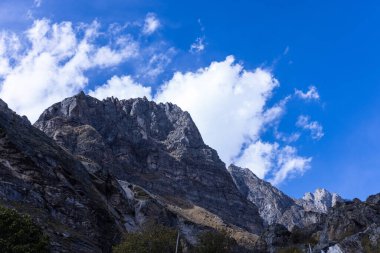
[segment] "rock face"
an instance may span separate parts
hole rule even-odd
[[[216,151],[205,145],[199,132],[189,114],[173,104],[158,104],[149,101],[145,98],[122,100],[111,98],[101,101],[81,93],[76,96],[64,100],[46,109],[34,125],[51,137],[61,146],[71,153],[85,161],[89,170],[104,173],[108,172],[120,180],[125,180],[140,186],[152,193],[159,196],[168,203],[179,206],[198,206],[216,215],[226,222],[245,229],[250,232],[257,233],[262,232],[262,221],[255,206],[244,198],[237,189],[223,162],[219,158]]]
[[[138,230],[147,223],[153,221],[178,229],[182,239],[188,246],[196,243],[198,234],[205,230],[224,230],[247,250],[254,252],[275,252],[297,248],[304,251],[312,248],[312,252],[380,252],[380,194],[371,196],[364,202],[357,199],[343,202],[340,197],[320,189],[312,194],[308,192],[303,199],[294,200],[268,183],[256,177],[250,170],[231,165],[227,170],[215,151],[205,144],[189,114],[172,104],[157,104],[144,99],[119,100],[112,98],[101,101],[81,93],[47,108],[33,127],[25,117],[18,116],[0,99],[0,204],[30,215],[43,229],[50,239],[52,252],[111,252],[112,245],[119,242],[122,234]]]
[[[248,200],[257,205],[259,209],[260,216],[269,224],[277,223],[282,217],[285,212],[293,206],[296,205],[292,198],[289,197],[267,182],[258,178],[253,172],[246,168],[244,169],[234,165],[230,165],[228,169],[236,185],[240,191]]]
[[[322,219],[316,223],[308,225],[302,228],[295,227],[291,232],[284,230],[283,226],[276,224],[269,226],[263,235],[268,245],[267,252],[277,252],[281,249],[287,252],[306,252],[310,252],[335,253],[363,253],[380,252],[380,205],[376,200],[380,197],[380,193],[369,198],[364,202],[357,199],[353,201],[338,202],[335,206],[329,209],[327,213],[322,215]]]
[[[158,222],[168,226],[177,227],[186,242],[192,244],[196,243],[196,237],[202,230],[224,229],[242,245],[260,248],[264,247],[257,236],[244,229],[227,222],[208,210],[199,206],[192,205],[185,199],[181,200],[181,195],[173,197],[174,201],[168,201],[166,195],[161,196],[152,194],[142,187],[121,179],[117,180],[109,171],[110,167],[103,167],[92,160],[81,155],[74,155],[67,149],[63,149],[52,139],[31,125],[27,119],[20,117],[10,110],[4,102],[0,100],[0,204],[30,215],[43,229],[50,239],[52,252],[110,252],[113,244],[118,243],[123,233],[139,230],[148,222]],[[91,140],[96,149],[97,142],[90,138],[84,146],[91,153],[97,151],[91,147]],[[262,226],[261,221],[256,213],[259,223],[253,229],[257,229]],[[99,158],[103,153],[99,152]]]
[[[120,237],[120,233],[123,229],[123,218],[117,213],[121,210],[126,214],[132,211],[130,204],[126,202],[117,201],[117,190],[114,185],[115,181],[104,182],[99,179],[99,186],[93,184],[92,180],[85,167],[70,154],[61,149],[55,142],[33,126],[24,118],[20,117],[10,110],[4,102],[0,100],[0,204],[15,208],[20,211],[31,215],[35,220],[41,224],[45,232],[49,235],[53,252],[110,252],[112,243]],[[116,198],[112,205],[111,198]]]
[[[242,194],[250,201],[258,207],[260,215],[268,225],[276,224],[281,224],[291,230],[294,226],[303,227],[307,225],[319,222],[322,216],[317,212],[312,212],[309,210],[305,210],[300,206],[291,198],[267,182],[257,177],[253,172],[248,169],[244,169],[234,165],[230,165],[228,169],[235,183]]]
[[[379,198],[380,198],[380,194],[369,197],[365,202],[355,199],[352,201],[340,202],[328,211],[324,225],[324,229],[319,232],[320,238],[317,248],[323,248],[325,252],[340,252],[338,251],[351,253],[358,252],[380,252],[380,203],[372,201]],[[325,246],[335,244],[332,246]]]
[[[318,188],[320,189],[316,189],[314,193],[309,193],[311,192],[305,193],[305,194],[302,199],[300,199],[296,200],[296,203],[301,206],[307,211],[311,211],[323,213],[327,213],[329,208],[335,206],[337,202],[343,202],[343,200],[339,195],[335,193],[331,193],[324,189]]]

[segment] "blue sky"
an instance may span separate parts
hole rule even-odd
[[[291,157],[312,158],[307,166],[303,166],[302,172],[290,174],[278,184],[279,188],[291,196],[297,197],[318,187],[323,187],[349,198],[357,197],[362,198],[380,191],[380,119],[378,111],[380,107],[379,63],[380,49],[380,4],[375,1],[368,1],[364,4],[357,1],[245,1],[241,0],[233,1],[124,1],[120,0],[102,1],[63,1],[43,0],[39,2],[28,0],[13,1],[5,0],[0,3],[0,30],[14,33],[21,38],[25,35],[25,31],[31,28],[36,20],[47,19],[52,24],[69,20],[80,38],[81,24],[91,24],[95,19],[100,25],[100,31],[104,33],[93,40],[93,45],[104,45],[113,39],[109,27],[116,23],[120,26],[128,24],[127,28],[115,36],[130,36],[139,49],[136,56],[120,61],[107,68],[103,68],[104,63],[90,68],[83,68],[83,74],[89,82],[78,87],[88,92],[105,83],[113,76],[130,76],[133,82],[150,88],[153,97],[157,90],[163,89],[162,83],[169,82],[177,70],[183,73],[194,73],[198,70],[210,66],[211,62],[224,62],[229,54],[234,56],[234,63],[217,66],[222,71],[236,63],[248,72],[258,68],[263,69],[279,82],[279,86],[269,88],[272,95],[264,98],[266,110],[286,100],[286,106],[281,107],[281,114],[269,124],[259,126],[260,130],[253,133],[244,131],[237,136],[249,136],[250,142],[245,141],[241,149],[255,142],[270,143],[267,147],[277,154],[271,162],[276,166],[287,151],[286,145],[297,150]],[[315,122],[323,128],[323,137],[314,139],[303,123],[302,127],[296,125],[300,116],[308,116],[308,123]],[[304,99],[294,94],[295,90],[302,91],[304,95],[313,85],[321,98],[315,99]],[[274,136],[274,129],[290,136],[295,133],[300,133],[298,140],[291,142],[280,140]],[[159,24],[152,33],[143,33],[144,25],[150,14]],[[204,46],[202,50],[190,50],[191,44]],[[171,96],[165,95],[155,100],[166,101]],[[196,122],[206,129],[206,122]],[[277,172],[275,167],[266,175]],[[190,100],[185,106],[194,107]],[[185,83],[199,80],[189,78]],[[0,80],[10,79],[6,74]],[[237,79],[231,71],[232,80]],[[118,45],[111,44],[116,51]],[[8,96],[3,89],[4,99]],[[201,114],[197,119],[205,119]],[[276,150],[274,143],[280,145]],[[220,105],[217,100],[213,105]],[[255,124],[250,121],[244,123]]]

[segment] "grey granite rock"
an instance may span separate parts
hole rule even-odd
[[[0,100],[0,205],[15,209],[19,212],[29,214],[35,222],[41,226],[44,232],[50,239],[50,252],[111,252],[112,245],[120,242],[122,234],[139,230],[147,223],[156,222],[169,226],[177,228],[187,244],[194,244],[199,233],[206,230],[215,229],[200,222],[194,223],[182,216],[180,212],[169,208],[160,198],[151,194],[141,187],[125,181],[117,180],[109,173],[91,160],[81,156],[74,156],[59,146],[50,138],[10,110],[2,100]],[[235,228],[230,228],[232,235]]]
[[[259,215],[256,206],[248,201],[240,194],[227,170],[215,151],[204,143],[200,134],[189,114],[173,104],[157,104],[144,98],[121,100],[110,98],[101,101],[81,93],[73,97],[69,98],[46,109],[34,126],[43,131],[69,152],[88,161],[93,170],[99,170],[101,174],[109,172],[119,180],[124,180],[140,186],[171,204],[179,206],[198,206],[218,216],[225,222],[239,227],[253,233],[260,233],[263,227],[262,220]]]
[[[322,216],[318,213],[306,211],[300,206],[297,205],[294,200],[267,182],[259,178],[251,171],[231,164],[228,169],[235,183],[242,194],[246,198],[257,206],[261,217],[270,225],[278,223],[283,225],[290,230],[295,226],[302,227],[311,224],[319,222]]]
[[[110,252],[113,244],[119,242],[122,234],[138,230],[148,222],[157,222],[176,228],[189,245],[195,244],[198,233],[207,230],[224,230],[236,240],[246,250],[254,252],[274,252],[285,249],[297,248],[304,251],[311,248],[313,252],[340,250],[344,252],[375,252],[379,249],[380,203],[380,194],[371,196],[364,202],[357,199],[343,202],[339,196],[322,189],[306,194],[302,200],[294,200],[270,184],[256,177],[251,171],[231,165],[227,170],[215,151],[204,143],[200,134],[189,114],[173,104],[157,104],[144,98],[125,100],[111,98],[101,101],[81,93],[47,108],[33,127],[25,117],[18,116],[0,99],[0,204],[31,215],[50,238],[52,252]]]
[[[316,189],[314,193],[309,193],[311,192],[305,193],[305,194],[302,199],[300,199],[296,200],[296,203],[301,206],[307,211],[311,211],[323,213],[327,213],[329,209],[330,208],[336,205],[337,202],[342,202],[343,200],[339,195],[335,193],[331,193],[325,189],[319,188],[317,189]]]
[[[117,213],[120,208],[126,213],[130,210],[128,202],[121,202],[113,205],[108,201],[113,195],[115,181],[98,183],[103,184],[109,189],[108,195],[94,184],[85,167],[70,154],[60,148],[55,142],[33,126],[28,121],[12,112],[0,99],[0,204],[16,209],[20,212],[30,214],[34,220],[42,226],[44,231],[50,238],[52,252],[110,252],[112,244],[120,238],[123,229],[122,220]]]

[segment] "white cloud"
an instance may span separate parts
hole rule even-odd
[[[112,96],[116,96],[120,99],[125,99],[141,97],[146,97],[151,101],[151,87],[145,87],[138,83],[134,82],[130,76],[124,76],[120,77],[114,76],[106,82],[108,83],[102,85],[98,87],[94,90],[89,91],[89,95],[90,95],[99,99],[104,99]]]
[[[246,148],[242,155],[236,163],[236,165],[246,168],[248,168],[256,174],[260,178],[264,178],[270,171],[273,167],[273,162],[275,159],[275,152],[278,148],[279,145],[276,143],[273,144],[269,143],[264,143],[260,140],[253,143]]]
[[[156,101],[163,102],[169,101],[178,105],[183,109],[189,111],[203,136],[206,143],[216,149],[224,162],[231,162],[239,154],[242,144],[246,142],[247,138],[256,140],[263,125],[263,118],[264,108],[267,100],[271,95],[272,90],[279,85],[277,81],[269,72],[262,69],[257,69],[253,71],[245,71],[242,65],[234,63],[234,57],[228,56],[225,61],[219,62],[213,62],[209,67],[200,69],[195,72],[180,73],[180,72],[175,73],[173,78],[162,86],[156,97]]]
[[[0,77],[1,77],[5,75],[11,71],[11,62],[17,60],[19,51],[21,46],[18,38],[15,34],[4,31],[0,33]]]
[[[297,126],[310,131],[311,135],[312,138],[316,140],[320,140],[324,135],[323,127],[316,121],[310,121],[310,117],[302,115],[300,117],[299,115],[297,122],[296,121],[296,126]]]
[[[222,160],[227,163],[235,162],[244,167],[248,167],[260,177],[268,179],[277,184],[296,173],[301,173],[308,168],[311,159],[298,156],[296,148],[275,143],[265,142],[261,139],[263,131],[270,127],[277,128],[279,121],[285,113],[287,103],[292,97],[286,97],[268,108],[268,103],[274,90],[279,84],[270,71],[261,68],[246,70],[242,64],[236,63],[234,57],[230,56],[223,61],[213,62],[207,67],[201,68],[194,72],[175,73],[173,78],[158,87],[158,92],[153,97],[152,88],[135,81],[132,75],[114,76],[102,85],[90,90],[89,94],[100,99],[111,96],[122,99],[145,96],[158,102],[170,102],[178,104],[181,108],[190,112],[206,143],[217,150]],[[0,97],[6,101],[10,107],[19,113],[27,115],[32,122],[49,106],[88,87],[87,70],[116,67],[132,57],[139,55],[138,63],[145,63],[141,70],[143,75],[154,78],[166,69],[175,50],[164,43],[156,43],[152,46],[141,49],[139,43],[123,33],[124,27],[110,27],[113,33],[101,33],[100,24],[96,22],[74,26],[71,22],[51,23],[46,19],[35,21],[32,27],[21,35],[4,32],[0,33]],[[151,13],[146,20],[146,34],[153,32],[159,27],[159,22],[155,25],[150,23],[157,19]],[[287,138],[294,139],[299,137],[282,135],[278,140]],[[307,122],[304,127],[313,128],[314,122]]]
[[[283,133],[284,132],[279,132],[277,128],[276,128],[274,132],[274,137],[278,140],[280,140],[287,143],[291,143],[296,141],[300,138],[301,134],[297,132],[289,134]]]
[[[8,43],[9,36],[2,34],[0,38],[0,71],[0,78],[2,82],[0,86],[0,97],[7,102],[9,106],[22,115],[27,115],[32,122],[36,120],[42,111],[52,104],[78,92],[89,83],[84,71],[95,68],[104,68],[119,64],[137,53],[137,45],[132,41],[121,46],[114,47],[110,44],[100,45],[94,42],[100,35],[98,22],[74,27],[71,22],[56,23],[52,24],[47,19],[36,20],[31,28],[22,36],[18,36],[11,40],[19,41],[23,40],[24,48],[16,50],[12,47],[12,43]]]
[[[291,98],[291,96],[288,96],[281,100],[273,106],[267,109],[263,114],[263,122],[266,124],[271,124],[277,125],[280,119],[285,113],[287,104]]]
[[[155,32],[161,25],[159,20],[154,13],[148,13],[145,19],[143,28],[142,33],[146,35],[149,35]]]
[[[171,63],[173,55],[177,52],[174,48],[169,48],[165,50],[162,52],[163,48],[164,49],[164,44],[161,49],[160,47],[156,47],[158,48],[152,47],[151,50],[146,50],[152,52],[148,52],[144,51],[143,54],[145,53],[145,58],[149,59],[148,60],[142,63],[139,67],[138,73],[139,77],[143,77],[144,80],[148,80],[150,81],[155,79],[156,78],[165,71],[167,66]]]
[[[42,0],[34,0],[34,4],[37,8],[41,6],[42,2]]]
[[[266,143],[259,140],[246,147],[241,157],[236,164],[242,167],[249,168],[260,178],[265,178],[275,185],[279,184],[290,177],[297,174],[301,174],[310,167],[311,158],[307,158],[297,155],[297,151],[294,147],[288,146],[281,148],[278,143]]]
[[[205,47],[205,41],[204,43],[205,38],[203,37],[198,37],[192,45],[191,43],[190,49],[189,51],[193,53],[198,53],[204,51]]]
[[[302,99],[307,100],[319,100],[320,98],[320,96],[318,92],[316,87],[314,86],[310,86],[308,91],[306,93],[300,90],[296,89],[295,92],[295,96],[296,96]]]
[[[276,151],[276,167],[274,170],[273,177],[269,180],[273,185],[277,185],[289,178],[298,174],[302,175],[306,170],[310,168],[310,164],[312,160],[312,157],[307,158],[298,156],[297,151],[294,147],[286,146],[282,149]]]
[[[251,169],[259,177],[268,179],[275,184],[279,184],[289,176],[305,171],[310,165],[311,158],[298,156],[296,148],[289,146],[282,147],[277,143],[263,142],[260,137],[266,126],[274,124],[284,115],[285,107],[291,96],[285,98],[277,103],[273,107],[267,108],[267,102],[271,98],[272,92],[279,84],[269,71],[259,68],[249,72],[240,64],[235,63],[234,58],[230,56],[221,62],[214,62],[208,67],[200,69],[195,72],[175,73],[174,77],[162,86],[155,98],[157,102],[173,102],[191,114],[204,139],[205,143],[216,149],[222,160],[227,163],[233,162],[240,166]]]

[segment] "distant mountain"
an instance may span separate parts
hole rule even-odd
[[[307,211],[312,211],[316,212],[327,213],[329,208],[333,207],[334,206],[339,202],[343,202],[343,200],[339,195],[335,193],[331,193],[324,189],[318,188],[320,189],[316,189],[314,193],[309,193],[311,192],[305,193],[305,194],[302,199],[300,199],[296,200],[296,203],[301,206]]]
[[[240,252],[275,252],[297,248],[302,251],[310,247],[315,252],[338,250],[349,252],[352,244],[357,252],[376,252],[380,243],[380,194],[369,197],[367,201],[343,201],[335,194],[319,189],[313,194],[309,193],[299,200],[294,200],[270,184],[258,178],[249,170],[232,165],[227,169],[215,150],[205,144],[190,115],[173,104],[157,104],[144,98],[121,100],[110,98],[101,101],[81,93],[48,107],[33,127],[26,118],[18,116],[0,99],[0,205],[13,208],[19,212],[29,214],[50,239],[51,252],[111,252],[112,246],[120,242],[123,234],[139,230],[151,221],[175,228],[179,231],[182,245],[186,245],[184,252],[189,252],[197,242],[197,237],[202,231],[215,230],[223,231],[236,240],[241,247]]]
[[[228,169],[235,183],[242,194],[244,196],[258,207],[260,215],[268,225],[277,223],[283,225],[291,230],[294,226],[303,227],[310,224],[317,223],[321,218],[320,212],[311,212],[311,210],[306,210],[301,206],[297,204],[295,200],[294,200],[267,182],[257,177],[253,172],[246,168],[245,169],[231,164]]]
[[[306,193],[302,199],[294,200],[267,182],[257,177],[253,172],[248,169],[241,168],[231,164],[228,169],[241,194],[258,207],[260,215],[269,226],[262,236],[268,243],[268,250],[272,252],[276,252],[276,246],[280,246],[281,248],[294,247],[302,248],[307,247],[311,244],[316,253],[322,250],[329,253],[352,252],[380,252],[380,194],[374,195],[369,197],[365,203],[357,199],[353,201],[344,201],[337,193],[331,193],[324,189],[318,189],[313,193]],[[280,224],[288,228],[293,234],[289,233],[282,227],[276,224]]]

